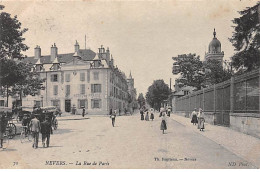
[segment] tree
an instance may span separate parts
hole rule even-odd
[[[13,59],[18,58],[16,59],[21,59],[25,57],[21,52],[24,51],[28,50],[29,47],[25,44],[22,42],[26,39],[22,37],[24,33],[29,29],[25,28],[21,29],[21,24],[18,20],[16,15],[13,19],[10,14],[5,12],[1,12],[0,17],[0,58],[9,58]],[[0,9],[1,11],[4,7],[5,6],[1,5]]]
[[[177,57],[173,57],[173,60],[177,62],[175,62],[173,67],[177,65],[179,68],[179,72],[177,72],[181,74],[181,77],[175,80],[176,84],[180,87],[187,86],[197,87],[195,88],[200,89],[203,85],[204,79],[202,74],[203,64],[201,60],[200,62],[200,56],[196,56],[196,54],[190,54],[192,53],[188,54],[178,55]]]
[[[250,71],[250,70],[259,68],[260,66],[260,21],[259,17],[260,9],[260,2],[256,2],[258,3],[255,6],[251,7],[247,7],[245,10],[237,12],[242,16],[238,18],[236,18],[232,21],[235,25],[233,34],[231,38],[229,38],[230,41],[235,48],[235,53],[231,59],[232,59],[232,65],[233,65],[235,69],[240,70]]]
[[[161,106],[161,102],[162,104],[164,100],[167,100],[170,94],[170,89],[168,85],[162,80],[155,80],[151,86],[149,86],[148,91],[146,94],[146,99],[149,105],[154,108],[158,110]]]
[[[45,81],[44,79],[40,79],[39,73],[32,71],[33,66],[30,64],[28,64],[21,62],[17,64],[19,72],[21,76],[22,80],[18,80],[12,88],[12,95],[18,94],[20,98],[21,104],[22,102],[22,95],[25,96],[29,95],[33,96],[38,94],[39,92],[39,90],[44,89],[43,82]]]
[[[15,84],[15,83],[19,82],[24,79],[21,74],[17,65],[16,62],[10,59],[1,59],[0,57],[0,68],[1,84],[2,90],[5,90],[7,99],[7,103],[6,106],[8,106],[8,100],[10,92],[11,86],[12,88]]]
[[[205,80],[204,85],[210,85],[215,84],[226,81],[227,80],[231,78],[232,74],[232,70],[230,65],[228,64],[230,63],[225,62],[225,67],[223,67],[221,63],[219,61],[215,60],[208,60],[203,63],[203,69],[205,76]]]
[[[140,107],[141,108],[144,104],[145,106],[145,99],[142,93],[139,93],[138,99],[137,100]]]

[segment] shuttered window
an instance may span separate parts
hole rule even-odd
[[[80,81],[85,81],[85,73],[80,73]]]
[[[53,88],[53,93],[54,95],[58,95],[58,85],[54,85]]]
[[[91,108],[93,109],[98,108],[102,108],[102,106],[101,99],[91,99]]]
[[[91,93],[101,93],[101,84],[91,84]]]
[[[81,84],[80,87],[80,94],[85,94],[85,84]]]

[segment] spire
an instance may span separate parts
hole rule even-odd
[[[80,57],[79,53],[77,52],[79,51],[76,51],[73,56],[74,57]]]
[[[213,35],[215,39],[216,36],[216,32],[214,27],[214,30]]]
[[[79,45],[77,41],[77,39],[75,45],[75,46]]]
[[[130,70],[129,79],[132,79],[131,71]]]

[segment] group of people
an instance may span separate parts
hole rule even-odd
[[[192,120],[191,118],[191,123],[193,123],[193,125],[197,125],[198,123],[198,127],[197,128],[201,130],[199,131],[204,131],[205,127],[204,124],[205,120],[204,117],[204,113],[202,109],[200,107],[198,111],[197,111],[196,107],[192,113],[191,112],[191,116]]]
[[[36,149],[38,148],[39,133],[43,134],[42,135],[42,143],[43,147],[49,147],[50,141],[50,135],[54,133],[53,132],[51,122],[52,122],[50,116],[46,116],[44,121],[42,123],[37,117],[40,115],[33,114],[32,117],[31,122],[30,120],[29,126],[33,139],[33,143],[32,147]]]
[[[141,116],[141,120],[144,120],[149,121],[150,118],[153,122],[154,118],[154,109],[151,108],[150,111],[150,116],[149,118],[149,113],[148,109],[145,110],[141,109],[140,112]],[[144,116],[145,113],[145,118]]]

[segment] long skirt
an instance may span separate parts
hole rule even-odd
[[[141,114],[141,120],[144,120],[144,116],[145,115]]]
[[[149,116],[150,115],[146,114],[145,119],[147,121],[149,121]]]
[[[193,115],[192,118],[191,123],[198,123],[198,120],[196,115]]]
[[[166,121],[164,120],[162,120],[160,128],[162,130],[167,130],[167,128]]]
[[[151,113],[150,118],[151,119],[153,120],[154,119],[154,115],[155,114]]]
[[[198,120],[198,129],[205,129],[204,125],[205,119],[203,117],[199,117]]]

